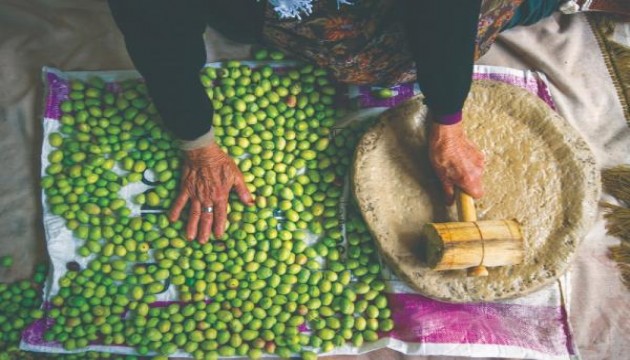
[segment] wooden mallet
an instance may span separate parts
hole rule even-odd
[[[423,239],[426,253],[425,258],[428,266],[437,271],[464,269],[469,269],[468,276],[488,276],[487,267],[493,267],[520,264],[524,258],[524,243],[520,224],[514,220],[491,220],[477,221],[474,201],[472,197],[461,190],[457,190],[456,197],[459,222],[435,223],[426,224],[423,229]]]

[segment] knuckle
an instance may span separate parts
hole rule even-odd
[[[458,180],[459,180],[458,182],[462,184],[468,184],[472,182],[473,182],[473,176],[469,173],[465,173],[467,174],[463,174]]]
[[[471,181],[476,182],[480,182],[482,178],[483,170],[480,168],[475,168],[470,174]]]
[[[221,186],[218,186],[212,189],[212,198],[214,199],[218,199],[224,196],[223,194],[225,193],[225,187]]]

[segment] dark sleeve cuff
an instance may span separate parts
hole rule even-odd
[[[442,125],[453,125],[458,123],[462,121],[462,112],[461,110],[459,111],[454,113],[446,114],[436,114],[434,117],[434,122],[435,122]]]

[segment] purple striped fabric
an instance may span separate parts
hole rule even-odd
[[[504,73],[495,72],[491,73],[473,73],[473,80],[492,80],[499,81],[518,86],[536,95],[553,109],[557,110],[555,103],[552,98],[547,84],[541,79],[535,76],[520,76]]]
[[[46,92],[47,93],[45,106],[44,117],[57,120],[61,117],[61,113],[60,106],[61,102],[68,99],[68,95],[70,91],[69,82],[66,80],[59,77],[58,75],[47,71],[46,76],[47,87]]]
[[[519,76],[511,73],[493,72],[476,72],[472,75],[474,80],[492,80],[499,81],[518,86],[527,90],[536,95],[548,104],[552,109],[556,110],[556,107],[551,96],[546,83],[536,76]],[[357,102],[359,108],[389,107],[393,107],[419,93],[418,89],[414,83],[406,83],[390,88],[395,92],[395,96],[385,99],[375,96],[373,88],[369,86],[358,86],[358,92]]]
[[[440,302],[415,294],[388,294],[389,302],[395,327],[388,335],[402,341],[418,343],[506,345],[526,348],[552,355],[574,354],[571,334],[568,327],[567,317],[563,307],[557,306],[532,306],[501,303],[487,303],[453,304]]]

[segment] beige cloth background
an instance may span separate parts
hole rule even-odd
[[[29,276],[36,262],[45,260],[41,214],[39,182],[42,98],[41,67],[47,65],[66,70],[108,70],[132,68],[121,37],[110,16],[104,0],[0,0],[0,255],[9,254],[14,255],[15,265],[11,270],[0,270],[0,281],[8,281]],[[583,135],[592,148],[601,167],[630,162],[630,133],[595,39],[583,15],[562,16],[558,14],[533,26],[513,29],[501,36],[493,48],[479,63],[537,70],[547,73],[554,98],[561,114]],[[606,247],[619,241],[605,235],[602,214],[584,242],[572,270],[572,293],[570,299],[571,323],[580,353],[587,359],[623,359],[630,351],[630,293],[620,284],[617,267],[606,256]],[[249,53],[248,47],[224,40],[209,30],[207,40],[209,60],[246,58]],[[406,357],[385,349],[359,358],[393,359]],[[630,33],[630,24],[619,29],[620,34]]]

